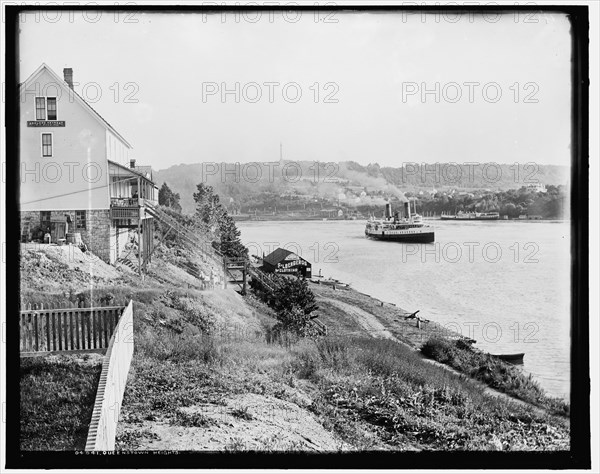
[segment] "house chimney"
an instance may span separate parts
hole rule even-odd
[[[135,169],[135,165],[136,161],[135,159],[130,159],[130,167],[131,169]]]
[[[73,90],[73,69],[71,68],[65,68],[63,69],[64,79],[65,81],[72,90]]]

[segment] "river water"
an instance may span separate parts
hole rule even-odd
[[[411,311],[421,310],[419,315],[475,339],[479,348],[494,353],[525,352],[524,370],[531,373],[549,394],[569,399],[570,369],[570,228],[569,222],[531,221],[460,222],[428,221],[435,226],[436,242],[432,244],[407,244],[369,240],[364,235],[365,221],[351,221],[238,222],[242,240],[250,249],[250,254],[266,254],[280,246],[298,253],[313,264],[313,275],[337,278],[358,290]]]

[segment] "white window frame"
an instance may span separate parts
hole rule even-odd
[[[45,121],[47,120],[46,96],[35,96],[33,105],[34,113],[33,118],[34,116],[35,121]],[[44,101],[44,115],[46,118],[42,119],[38,119],[37,112],[37,103],[38,99],[43,99]]]
[[[58,96],[35,96],[33,103],[33,116],[35,119],[35,121],[58,121]],[[56,101],[56,118],[51,120],[48,117],[48,98],[55,99]],[[44,99],[44,103],[45,119],[37,119],[37,99]]]
[[[53,132],[49,132],[45,131],[44,132],[40,132],[40,154],[41,158],[49,158],[54,157],[54,143]],[[43,135],[50,135],[51,137],[51,148],[52,152],[49,156],[45,156],[44,153],[43,146],[44,148],[43,139]]]

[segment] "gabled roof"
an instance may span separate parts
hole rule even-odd
[[[28,90],[28,86],[35,81],[36,78],[45,70],[55,79],[57,84],[61,86],[67,94],[72,94],[76,101],[80,103],[92,116],[115,135],[128,147],[132,149],[131,144],[118,132],[97,112],[73,89],[70,88],[69,85],[48,66],[43,62],[38,69],[31,74],[27,80],[20,84],[19,94],[22,95],[24,90]]]
[[[294,255],[296,259],[306,261],[296,254],[288,250],[281,248],[279,248],[274,251],[265,257],[264,257],[263,261],[268,263],[274,266],[283,261],[290,255]]]

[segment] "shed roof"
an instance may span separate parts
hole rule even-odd
[[[265,257],[264,257],[263,261],[268,263],[272,265],[276,265],[281,262],[288,258],[290,255],[294,255],[294,259],[299,259],[305,261],[306,260],[294,253],[288,250],[281,248],[277,248],[277,249]]]

